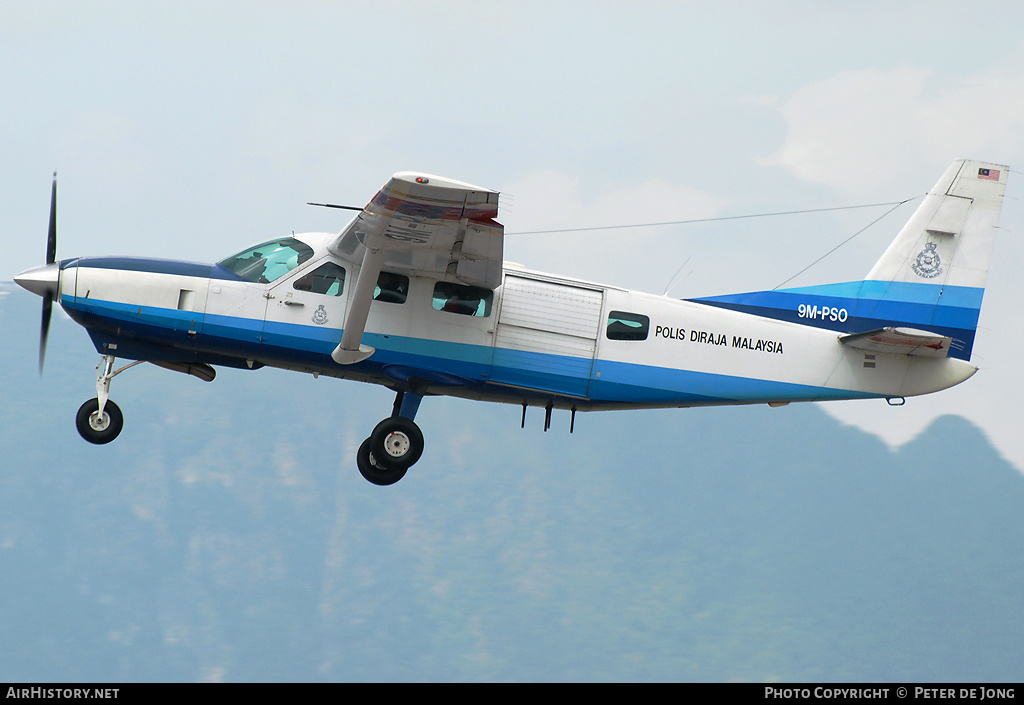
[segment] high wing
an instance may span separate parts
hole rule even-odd
[[[494,220],[498,212],[498,192],[438,176],[411,172],[399,172],[392,177],[349,226],[328,247],[333,254],[361,267],[341,342],[331,356],[338,364],[352,364],[368,358],[375,350],[360,344],[379,273],[383,268],[412,276],[427,275],[445,281],[493,289],[501,283],[503,251],[503,226]]]
[[[926,331],[900,327],[887,327],[881,329],[841,336],[839,341],[850,347],[870,352],[899,354],[932,357],[947,357],[953,338]]]
[[[503,226],[493,220],[498,214],[498,192],[438,176],[409,172],[401,172],[394,175],[339,237],[328,246],[332,253],[356,264],[361,264],[367,246],[385,251],[382,267],[410,274],[428,275],[449,281],[493,289],[500,284],[503,248]]]

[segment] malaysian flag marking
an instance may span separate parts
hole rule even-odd
[[[1000,170],[995,169],[983,168],[979,168],[978,173],[978,178],[986,180],[998,181],[1000,177]]]

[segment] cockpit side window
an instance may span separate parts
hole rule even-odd
[[[296,279],[293,284],[293,289],[331,296],[339,296],[343,295],[346,272],[344,268],[332,262],[326,262],[314,270]]]
[[[617,311],[610,311],[606,331],[607,338],[611,340],[639,341],[646,340],[649,334],[650,320],[648,316],[641,314]]]
[[[283,238],[266,242],[227,258],[216,263],[221,267],[232,272],[246,280],[258,283],[269,283],[281,277],[313,256],[313,249],[295,238]]]
[[[408,277],[403,275],[383,271],[379,273],[377,285],[375,288],[373,300],[390,303],[405,304],[408,294],[410,281]]]
[[[434,288],[432,300],[432,306],[436,310],[472,316],[485,317],[490,316],[493,292],[484,288],[457,284],[446,282],[437,282]]]

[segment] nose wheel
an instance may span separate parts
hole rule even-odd
[[[99,402],[98,397],[84,402],[77,413],[76,424],[79,434],[88,442],[99,445],[111,442],[119,435],[123,426],[123,416],[119,408],[114,402],[107,400],[102,411],[99,408]]]

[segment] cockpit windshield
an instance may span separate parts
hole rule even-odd
[[[267,242],[240,252],[217,263],[221,267],[228,270],[249,281],[260,283],[269,283],[279,278],[309,259],[315,253],[309,246],[293,238],[282,238]]]

